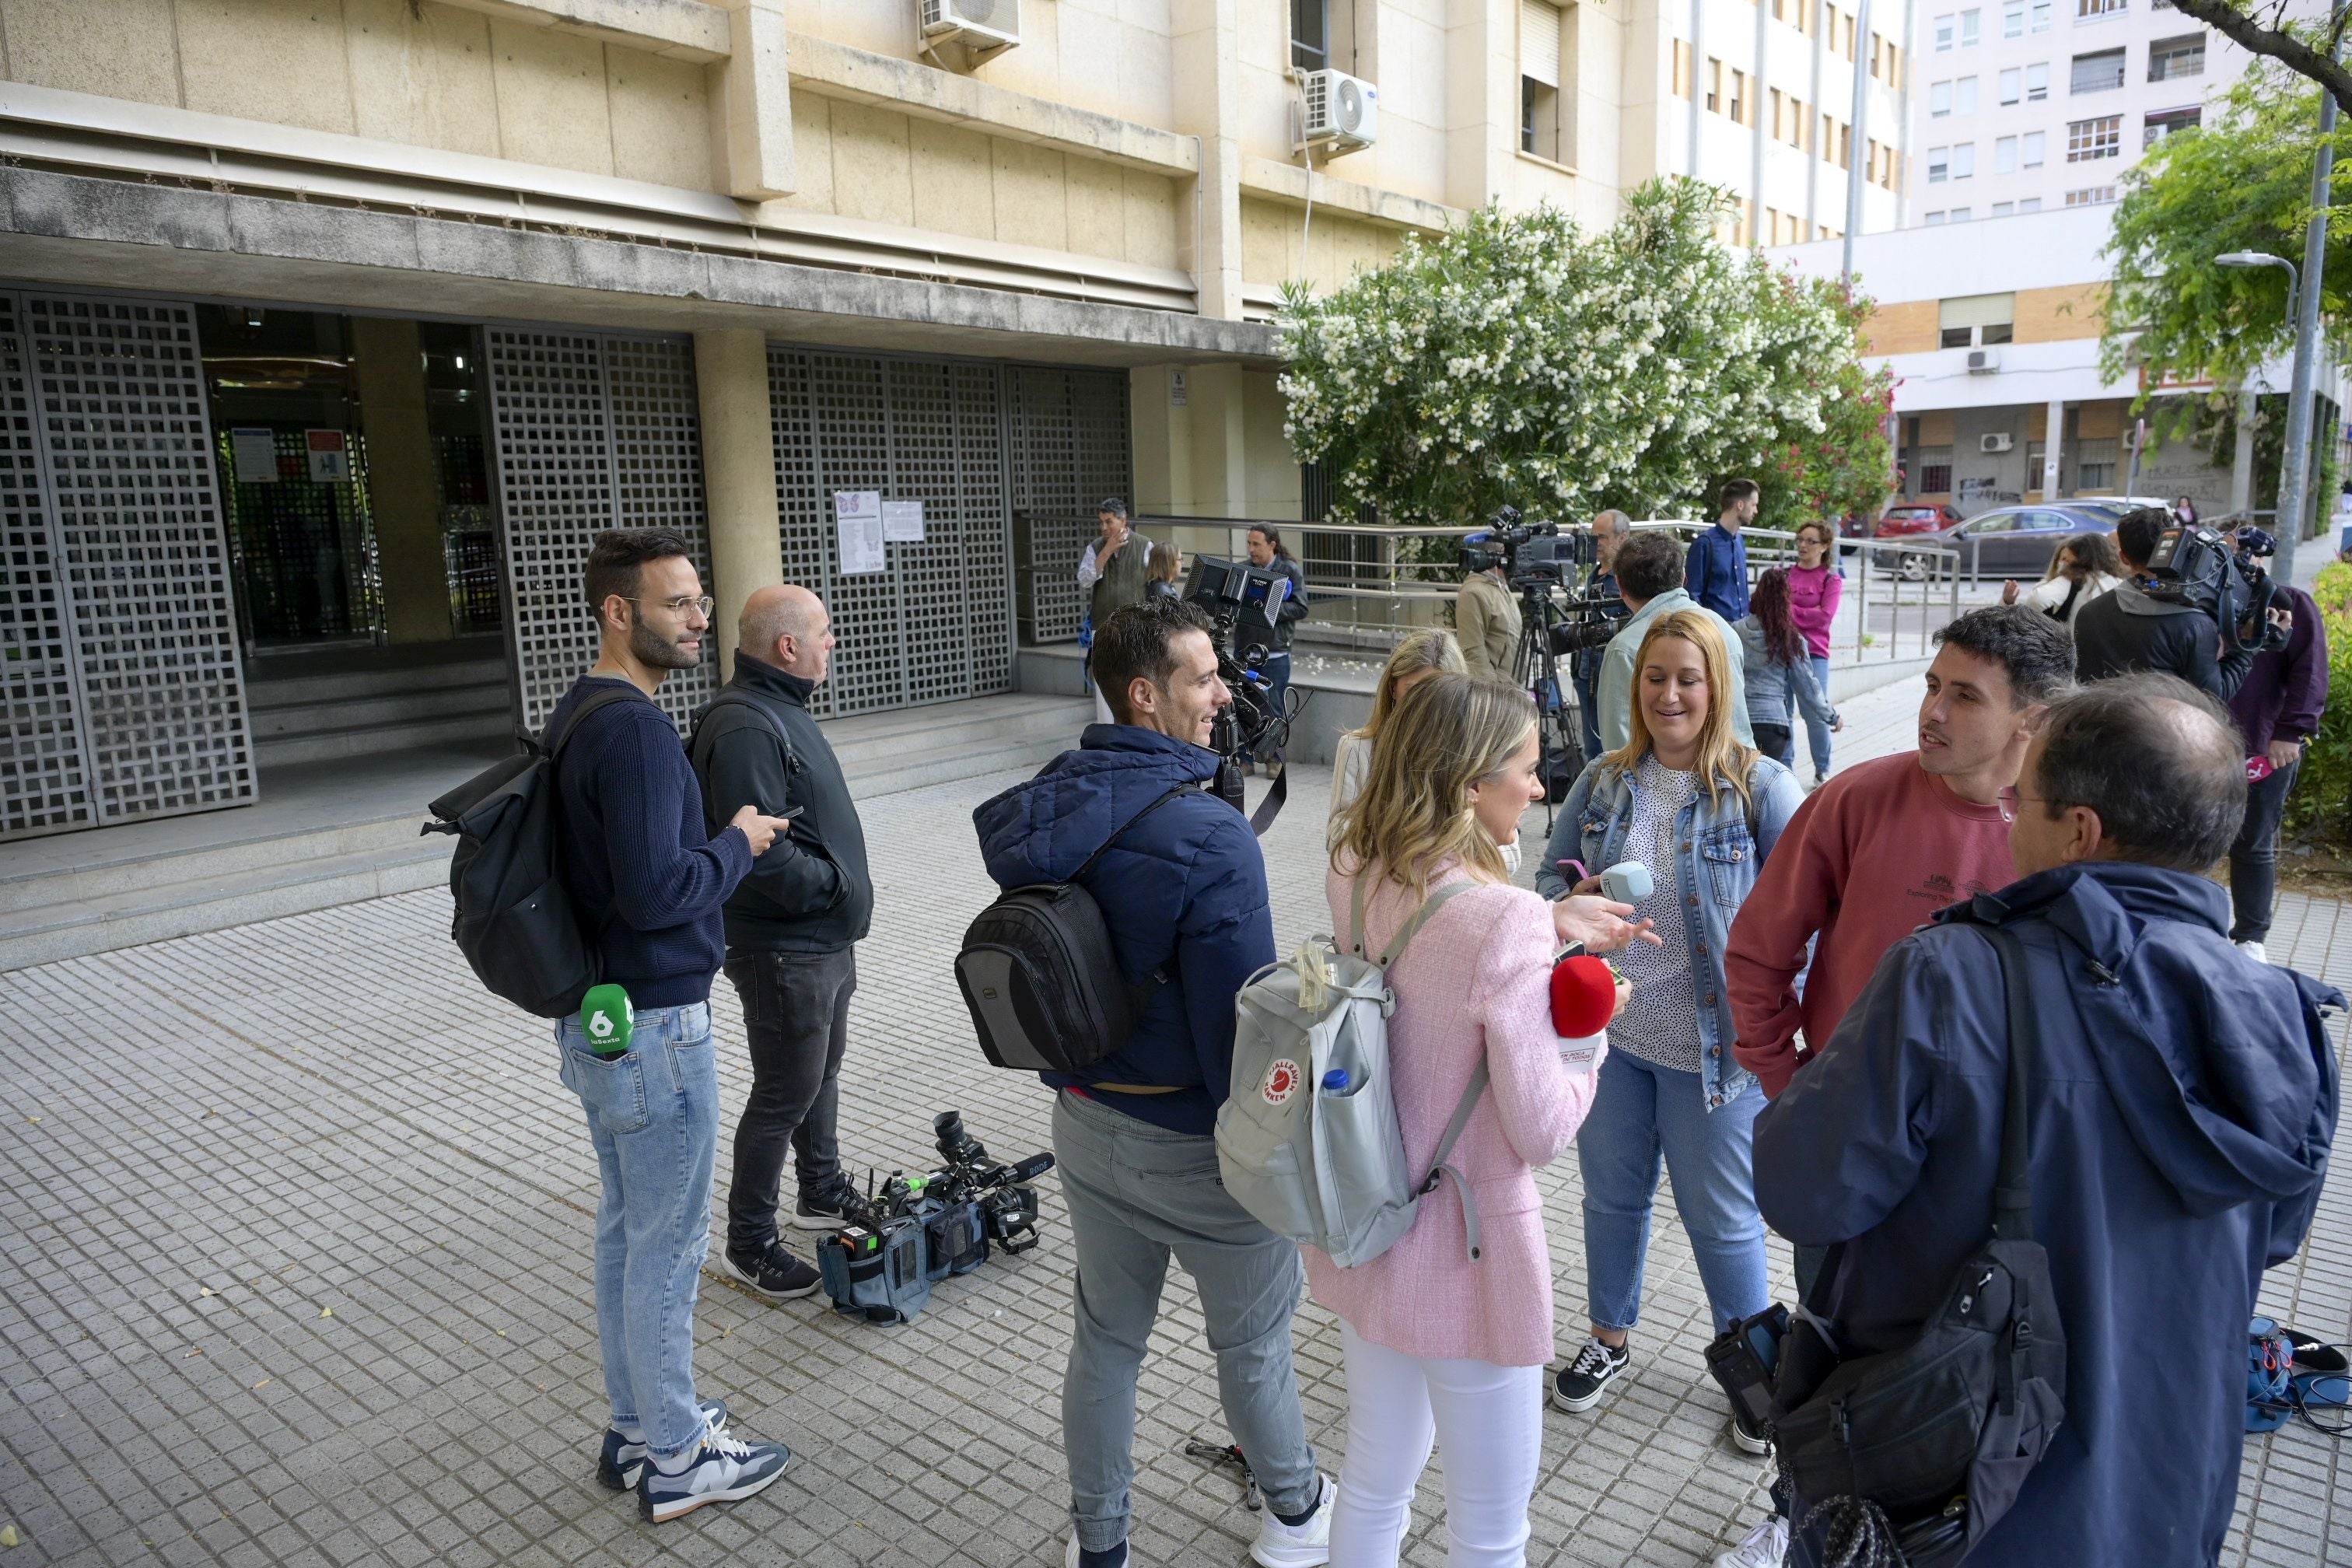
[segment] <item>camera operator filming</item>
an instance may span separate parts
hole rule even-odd
[[[2116,524],[2116,542],[2132,580],[2079,609],[2074,619],[2078,679],[2086,683],[2137,670],[2174,675],[2226,702],[2243,681],[2256,653],[2284,647],[2294,625],[2292,610],[2273,605],[2275,588],[2250,552],[2211,528],[2180,525],[2165,508],[2147,508],[2125,514]]]
[[[1542,764],[1549,787],[1563,791],[1580,769],[1584,752],[1580,734],[1571,734],[1558,675],[1557,658],[1563,653],[1587,658],[1612,639],[1626,605],[1612,589],[1594,584],[1601,543],[1595,531],[1562,531],[1557,522],[1525,522],[1517,508],[1499,508],[1487,529],[1465,538],[1458,557],[1465,575],[1456,614],[1464,627],[1464,652],[1472,674],[1483,674],[1472,647],[1500,661],[1492,677],[1530,693],[1538,706]],[[1493,608],[1498,585],[1513,607],[1507,619],[1498,619]],[[1580,567],[1580,585],[1572,591],[1568,584]]]
[[[1213,786],[1215,793],[1237,810],[1244,810],[1243,777],[1251,758],[1272,758],[1287,744],[1291,723],[1305,703],[1288,701],[1287,652],[1277,652],[1287,625],[1298,617],[1289,611],[1297,577],[1278,566],[1259,566],[1206,555],[1195,557],[1181,597],[1204,613],[1218,673],[1234,700],[1219,710],[1207,745],[1221,758]],[[1280,773],[1249,825],[1262,836],[1286,798],[1287,779]]]

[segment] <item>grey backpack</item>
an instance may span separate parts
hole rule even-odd
[[[1276,1234],[1323,1251],[1341,1268],[1360,1265],[1383,1254],[1411,1228],[1421,1197],[1433,1189],[1441,1173],[1452,1176],[1463,1204],[1471,1260],[1480,1258],[1478,1215],[1470,1188],[1446,1162],[1489,1079],[1482,1057],[1425,1173],[1409,1170],[1392,1094],[1386,1024],[1395,1002],[1384,977],[1423,924],[1454,896],[1476,884],[1465,878],[1433,890],[1375,963],[1363,956],[1363,880],[1359,878],[1352,900],[1353,944],[1341,953],[1328,937],[1309,938],[1291,959],[1256,971],[1237,994],[1235,1042],[1229,1096],[1219,1112],[1214,1135],[1225,1187],[1244,1208]]]

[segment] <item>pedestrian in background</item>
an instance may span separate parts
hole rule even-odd
[[[1517,679],[1512,665],[1521,630],[1517,603],[1507,584],[1507,568],[1499,553],[1488,557],[1490,564],[1465,574],[1455,600],[1455,616],[1462,651],[1470,673],[1512,684]]]
[[[1605,620],[1621,620],[1632,612],[1623,605],[1615,573],[1616,553],[1632,533],[1632,521],[1626,512],[1613,508],[1596,512],[1590,525],[1594,542],[1595,564],[1581,588],[1586,596],[1604,602],[1615,596],[1618,605],[1597,612]],[[1598,686],[1605,645],[1577,648],[1570,656],[1570,678],[1578,706],[1580,745],[1587,763],[1598,757],[1603,749],[1599,725]]]
[[[1362,791],[1369,777],[1375,743],[1391,718],[1401,699],[1413,688],[1441,673],[1466,674],[1464,652],[1453,633],[1442,627],[1422,627],[1402,635],[1376,680],[1370,714],[1364,726],[1340,733],[1335,749],[1327,839],[1336,845],[1343,811]],[[1516,846],[1506,858],[1516,872]]]
[[[1668,614],[1692,608],[1714,621],[1724,647],[1736,649],[1739,639],[1730,622],[1697,605],[1684,585],[1684,554],[1672,536],[1661,531],[1644,531],[1626,541],[1617,552],[1616,567],[1620,595],[1630,614],[1604,649],[1596,685],[1597,721],[1604,746],[1614,751],[1628,743],[1634,697],[1636,658],[1651,624]],[[1744,693],[1744,661],[1735,654],[1727,662],[1728,690],[1725,701],[1735,736],[1743,745],[1754,744]]]
[[[1154,550],[1153,541],[1132,531],[1125,500],[1110,496],[1097,504],[1098,540],[1086,548],[1076,566],[1076,580],[1087,609],[1081,630],[1081,644],[1090,651],[1095,634],[1118,607],[1141,602],[1147,596],[1148,565]],[[1097,681],[1095,693],[1097,723],[1113,722],[1111,712]]]
[[[1274,640],[1260,668],[1270,683],[1273,710],[1278,718],[1283,712],[1292,670],[1291,643],[1297,624],[1305,617],[1308,610],[1303,568],[1282,540],[1276,528],[1261,522],[1251,527],[1246,540],[1250,565],[1275,572],[1286,581],[1289,588],[1274,621]],[[1255,761],[1270,770],[1276,760],[1277,747],[1271,744]]]
[[[1686,554],[1684,585],[1696,603],[1717,614],[1727,623],[1735,623],[1748,612],[1748,585],[1745,543],[1739,533],[1758,514],[1761,489],[1754,480],[1736,478],[1721,487],[1718,521],[1694,538]]]
[[[1629,741],[1588,767],[1563,803],[1537,885],[1549,897],[1571,890],[1558,868],[1571,856],[1590,871],[1635,858],[1649,868],[1656,890],[1646,905],[1664,944],[1629,946],[1620,964],[1634,989],[1600,1075],[1599,1095],[1580,1138],[1591,1334],[1554,1382],[1553,1401],[1571,1413],[1591,1409],[1630,1363],[1629,1332],[1638,1320],[1648,1228],[1663,1158],[1718,1332],[1769,1305],[1764,1230],[1755,1202],[1749,1129],[1765,1099],[1754,1078],[1733,1059],[1734,1026],[1721,961],[1728,928],[1804,794],[1784,767],[1738,740],[1731,723],[1732,656],[1713,616],[1689,607],[1651,622],[1643,638]],[[1748,1453],[1767,1453],[1769,1438],[1735,1412],[1731,1436]],[[1576,893],[1597,889],[1597,876],[1574,885]]]
[[[1181,550],[1172,544],[1156,547],[1151,552],[1146,574],[1146,597],[1176,599],[1181,596],[1180,583],[1183,568]]]
[[[1788,572],[1774,566],[1760,574],[1750,600],[1750,613],[1738,622],[1748,710],[1759,752],[1793,769],[1793,733],[1788,720],[1793,708],[1801,709],[1809,723],[1825,734],[1842,730],[1843,722],[1816,680],[1804,639],[1792,616]],[[1817,765],[1816,784],[1823,774]]]
[[[2004,582],[2001,601],[2005,605],[2021,603],[2052,619],[2072,639],[2076,615],[2089,603],[2124,584],[2125,568],[2112,534],[2087,531],[2066,540],[2054,550],[2043,580],[2032,589],[2021,592],[2016,581]]]
[[[2324,715],[2329,690],[2329,655],[2325,629],[2315,599],[2294,584],[2273,579],[2279,598],[2293,610],[2294,626],[2284,648],[2255,654],[2245,679],[2228,702],[2246,742],[2249,796],[2243,823],[2229,854],[2233,910],[2231,940],[2251,957],[2267,963],[2266,939],[2272,923],[2279,833],[2284,805],[2294,788],[2305,752]],[[2267,568],[2275,545],[2269,533],[2249,527],[2238,532],[2239,546]]]
[[[1435,1190],[1421,1202],[1408,1232],[1379,1258],[1343,1269],[1315,1247],[1304,1248],[1311,1293],[1340,1319],[1349,1400],[1347,1445],[1330,1538],[1331,1561],[1357,1568],[1396,1564],[1416,1485],[1435,1445],[1442,1448],[1450,1562],[1457,1568],[1515,1568],[1525,1562],[1528,1507],[1540,1461],[1544,1366],[1553,1352],[1553,1279],[1534,1168],[1549,1163],[1576,1134],[1595,1093],[1592,1069],[1564,1061],[1549,1003],[1555,938],[1549,911],[1538,894],[1511,886],[1496,845],[1512,841],[1529,803],[1541,797],[1535,707],[1528,694],[1482,679],[1440,673],[1399,702],[1331,855],[1326,893],[1334,925],[1360,952],[1383,953],[1432,899],[1443,898],[1385,973],[1395,1005],[1388,1025],[1394,1100],[1408,1166],[1427,1168],[1479,1064],[1491,1075],[1449,1158],[1464,1191],[1477,1194],[1479,1251],[1473,1257],[1464,1205],[1454,1190]]]
[[[1824,701],[1829,698],[1830,636],[1842,599],[1843,574],[1837,555],[1836,531],[1831,523],[1817,520],[1801,524],[1795,537],[1799,563],[1786,570],[1791,617],[1803,637],[1811,671]],[[1832,756],[1831,728],[1809,717],[1806,721],[1812,770],[1811,786],[1817,787],[1830,775]],[[1795,712],[1793,689],[1782,721],[1793,723]]]

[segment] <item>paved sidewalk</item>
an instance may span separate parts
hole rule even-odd
[[[881,1330],[834,1317],[820,1299],[774,1307],[705,1275],[698,1373],[750,1435],[789,1439],[796,1464],[762,1499],[653,1530],[590,1478],[603,1412],[587,1270],[596,1175],[576,1101],[557,1083],[546,1027],[484,997],[446,941],[446,897],[432,890],[24,971],[10,976],[0,1048],[0,1510],[22,1541],[0,1563],[1054,1564],[1066,1533],[1057,1409],[1071,1270],[1065,1211],[1048,1176],[1045,1247],[942,1287],[914,1325]],[[1031,1082],[982,1066],[946,969],[962,926],[986,899],[968,811],[1003,779],[887,796],[865,812],[880,887],[876,935],[864,946],[845,1092],[844,1149],[857,1163],[928,1169],[933,1112],[954,1105],[992,1152],[1013,1158],[1046,1146],[1049,1099]],[[1607,1405],[1581,1419],[1548,1413],[1531,1562],[1686,1565],[1705,1559],[1756,1518],[1762,1467],[1724,1441],[1722,1405],[1700,1363],[1706,1308],[1681,1229],[1663,1212],[1654,1236],[1636,1368]],[[1239,1565],[1255,1527],[1233,1479],[1182,1456],[1187,1438],[1224,1439],[1190,1282],[1174,1273],[1142,1392],[1136,1560],[1142,1568]],[[2250,1445],[2232,1563],[2352,1563],[2352,1489],[2335,1445],[2294,1427]],[[2352,1330],[2352,1179],[2337,1165],[2311,1247],[2269,1282],[2265,1305],[2323,1336]],[[1320,831],[1328,774],[1306,769],[1267,843],[1281,941],[1323,927]],[[1297,1351],[1310,1432],[1335,1466],[1344,1403],[1336,1324],[1310,1304],[1298,1317]],[[2277,955],[2352,985],[2352,925],[2338,904],[2288,896],[2273,942]],[[1544,1173],[1563,1334],[1578,1328],[1584,1275],[1574,1159]],[[1841,762],[1907,745],[1912,687],[1849,702]],[[728,1116],[747,1089],[739,1013],[723,983],[716,996]],[[1423,1491],[1408,1561],[1444,1562],[1435,1468]]]

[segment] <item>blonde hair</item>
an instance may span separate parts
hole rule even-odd
[[[1631,774],[1654,747],[1641,698],[1641,676],[1653,645],[1668,637],[1685,640],[1699,652],[1708,690],[1707,712],[1702,723],[1694,771],[1714,804],[1720,805],[1727,788],[1739,798],[1743,810],[1754,804],[1748,781],[1760,753],[1738,739],[1729,706],[1729,655],[1712,616],[1701,610],[1683,608],[1657,617],[1647,628],[1635,658],[1628,743],[1601,759],[1621,773]]]
[[[1407,633],[1399,640],[1382,669],[1377,682],[1370,717],[1363,726],[1349,732],[1360,740],[1370,741],[1381,732],[1399,699],[1399,683],[1423,671],[1466,675],[1467,666],[1454,633],[1443,627],[1423,627]]]
[[[1148,581],[1171,584],[1175,582],[1181,570],[1181,550],[1171,544],[1153,549],[1148,561],[1146,575]]]
[[[1445,671],[1405,692],[1380,736],[1363,792],[1340,814],[1331,852],[1331,866],[1343,875],[1358,875],[1377,865],[1384,877],[1425,896],[1431,872],[1443,862],[1456,861],[1485,881],[1508,881],[1499,848],[1477,821],[1468,789],[1500,773],[1536,730],[1537,715],[1529,693],[1491,679]]]

